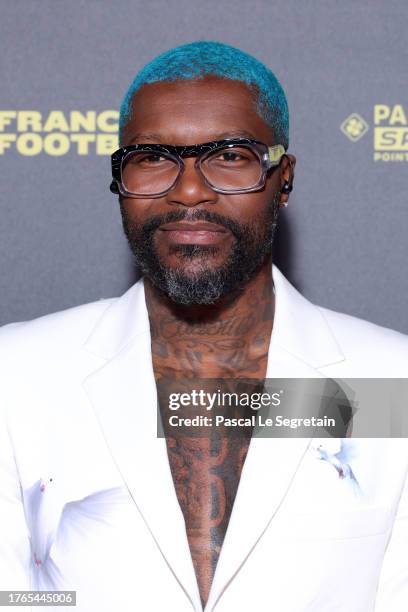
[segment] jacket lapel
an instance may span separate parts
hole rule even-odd
[[[311,438],[252,438],[244,465],[230,521],[216,570],[206,610],[212,610],[226,589],[249,557],[281,506],[311,441]],[[274,266],[273,273],[275,292],[275,311],[273,329],[268,357],[267,378],[274,379],[297,378],[301,379],[326,378],[317,368],[342,361],[344,357],[336,343],[319,309],[300,295]],[[299,393],[297,399],[301,407],[302,397]],[[300,408],[296,414],[301,414]]]
[[[157,437],[157,421],[156,390],[151,357],[150,335],[144,297],[143,286],[140,282],[109,308],[99,326],[87,343],[88,350],[105,353],[107,360],[104,366],[89,376],[84,382],[84,388],[91,401],[100,426],[114,461],[134,502],[165,561],[196,610],[201,610],[199,594],[185,530],[184,519],[176,496],[169,465],[165,440]]]

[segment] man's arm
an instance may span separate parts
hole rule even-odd
[[[29,534],[25,518],[22,500],[20,482],[11,441],[9,435],[4,411],[0,409],[0,590],[30,590],[30,576],[31,554]]]
[[[406,612],[408,609],[408,476],[407,476],[396,514],[392,532],[385,555],[381,572],[376,601],[375,612]]]

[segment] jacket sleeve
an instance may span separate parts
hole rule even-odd
[[[408,609],[408,477],[407,475],[398,507],[390,539],[385,554],[381,571],[377,594],[375,612],[406,612]]]
[[[31,562],[31,551],[29,535],[24,512],[19,476],[4,412],[0,406],[0,590],[30,590]],[[0,609],[12,609],[8,607]]]

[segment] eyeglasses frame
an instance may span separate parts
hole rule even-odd
[[[162,197],[174,189],[181,177],[185,167],[183,157],[196,156],[195,167],[199,172],[206,184],[215,192],[224,194],[245,193],[256,191],[262,188],[265,184],[267,173],[273,168],[277,168],[286,152],[284,146],[280,144],[270,146],[260,141],[247,138],[232,138],[192,145],[183,145],[179,146],[163,144],[141,143],[121,147],[111,155],[112,181],[110,185],[110,192],[130,198],[155,198]],[[262,173],[257,184],[245,189],[225,190],[214,187],[203,174],[201,170],[201,162],[215,150],[233,146],[241,146],[253,149],[258,155],[261,163]],[[145,151],[159,153],[164,153],[172,157],[179,167],[179,173],[170,187],[164,191],[156,194],[135,194],[127,191],[122,182],[122,165],[127,155],[137,151]]]

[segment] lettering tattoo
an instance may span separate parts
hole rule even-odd
[[[253,310],[242,313],[236,313],[225,319],[214,321],[203,320],[199,322],[176,318],[168,315],[156,316],[150,313],[150,321],[153,363],[156,379],[163,377],[219,378],[246,377],[263,378],[266,371],[266,365],[273,320],[273,306],[270,300],[259,300]]]

